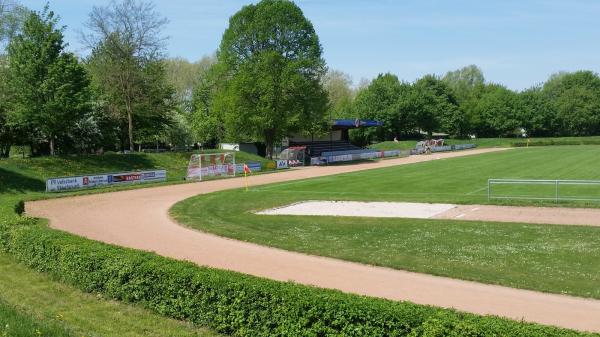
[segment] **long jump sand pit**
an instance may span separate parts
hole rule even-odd
[[[510,222],[540,224],[575,225],[590,226],[600,226],[600,209],[588,208],[534,207],[486,205],[459,205],[435,203],[385,202],[337,201],[312,201],[299,202],[286,206],[255,212],[260,215],[288,215],[321,216],[375,217],[382,218],[403,218],[436,219],[479,221]]]
[[[349,201],[305,201],[282,207],[265,210],[255,213],[261,215],[298,215],[321,216],[344,216],[367,217],[376,217],[395,218],[399,217],[412,218],[430,218],[448,211],[456,207],[455,205],[449,204],[414,203],[404,202],[371,202]]]

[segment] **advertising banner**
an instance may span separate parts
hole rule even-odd
[[[46,185],[46,192],[56,192],[90,188],[107,185],[126,184],[140,182],[165,181],[167,176],[166,170],[155,170],[151,171],[129,172],[93,175],[87,175],[71,177],[52,178],[47,180]]]
[[[279,169],[285,169],[289,168],[288,160],[277,160],[277,164],[276,168]]]

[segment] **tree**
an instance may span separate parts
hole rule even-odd
[[[479,86],[483,85],[485,81],[484,76],[480,68],[475,65],[470,65],[457,70],[448,72],[441,80],[446,83],[453,92],[459,102],[463,102],[469,99],[472,95],[474,89]]]
[[[416,102],[413,114],[417,127],[426,132],[427,132],[430,138],[434,131],[444,131],[452,135],[459,136],[464,136],[467,132],[467,120],[465,115],[459,108],[458,103],[453,93],[446,83],[433,75],[426,75],[417,81],[414,85],[414,93]]]
[[[154,5],[149,2],[130,0],[124,0],[120,2],[112,2],[108,7],[94,7],[86,24],[91,33],[82,37],[92,51],[91,62],[94,76],[97,80],[98,86],[108,100],[113,101],[112,109],[115,113],[125,115],[127,120],[128,143],[130,151],[134,151],[134,116],[137,104],[144,99],[138,99],[144,95],[143,84],[146,80],[144,76],[144,70],[147,65],[162,59],[165,38],[161,37],[161,30],[167,22],[155,9]]]
[[[355,93],[352,87],[352,78],[347,74],[338,70],[329,70],[323,78],[323,85],[328,95],[329,101],[328,113],[334,118],[353,118],[352,105],[354,99]]]
[[[28,16],[29,10],[21,5],[17,2],[12,0],[0,0],[0,52],[1,54],[12,38],[18,34],[26,17]]]
[[[214,63],[216,62],[216,58],[212,56],[204,56],[201,60],[192,63],[185,59],[181,58],[172,58],[165,60],[165,68],[167,80],[175,90],[175,97],[177,104],[181,111],[188,113],[193,112],[193,94],[196,88]]]
[[[321,85],[321,79],[325,72],[325,62],[322,57],[322,49],[317,35],[310,21],[305,18],[300,8],[290,1],[284,0],[263,0],[257,4],[245,6],[232,17],[224,34],[218,53],[218,60],[224,67],[223,75],[226,79],[223,89],[218,92],[214,106],[224,117],[228,136],[235,140],[260,139],[266,143],[267,157],[272,158],[274,143],[292,132],[310,132],[311,127],[322,121],[327,104],[327,96]]]
[[[382,122],[384,126],[376,130],[374,129],[359,130],[357,137],[364,139],[360,142],[369,143],[376,136],[378,140],[390,140],[412,130],[415,126],[409,113],[412,110],[408,108],[408,104],[413,103],[408,101],[412,89],[410,85],[406,83],[401,83],[396,76],[389,73],[384,74],[380,74],[363,89],[358,91],[354,104],[354,110],[358,117],[365,119],[372,119]]]
[[[522,126],[527,132],[527,136],[538,137],[549,137],[564,134],[564,131],[559,120],[556,109],[551,103],[551,97],[545,94],[541,86],[535,86],[520,93],[521,109],[518,118]]]
[[[52,11],[46,6],[42,12],[32,12],[24,22],[22,32],[12,39],[8,47],[8,65],[9,69],[8,86],[11,91],[11,98],[12,102],[8,116],[8,120],[23,130],[27,129],[30,134],[39,133],[40,140],[46,140],[49,144],[50,154],[55,154],[55,141],[65,136],[70,128],[89,110],[89,81],[84,69],[73,54],[65,52],[62,29],[57,27],[59,21]]]
[[[600,77],[596,74],[590,71],[579,71],[572,73],[561,73],[553,75],[544,85],[542,91],[549,100],[552,107],[555,111],[564,131],[569,135],[581,136],[590,135],[595,135],[600,133]]]
[[[482,92],[475,108],[474,131],[478,137],[511,137],[516,135],[518,128],[523,127],[519,119],[519,112],[522,110],[521,105],[521,101],[516,93],[498,84],[489,84],[482,88]]]
[[[214,63],[199,77],[197,85],[193,93],[192,104],[194,108],[191,117],[191,128],[194,134],[196,140],[204,144],[215,145],[223,140],[225,136],[225,129],[224,114],[215,107],[215,98],[220,91],[224,88],[224,80],[225,65],[221,63]]]

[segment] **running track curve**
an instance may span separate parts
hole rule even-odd
[[[154,252],[160,255],[193,262],[200,265],[229,270],[282,281],[289,281],[364,295],[457,309],[478,314],[490,314],[539,323],[587,331],[600,331],[600,300],[589,299],[517,289],[366,265],[282,250],[216,236],[180,226],[169,217],[169,208],[177,202],[195,195],[242,187],[243,181],[236,178],[167,186],[29,202],[26,206],[28,215],[49,219],[51,227],[103,242]],[[477,149],[465,151],[385,160],[377,162],[343,166],[311,167],[249,177],[248,182],[250,186],[337,174],[497,151],[502,149]]]

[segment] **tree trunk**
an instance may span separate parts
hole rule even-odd
[[[135,150],[133,136],[133,123],[132,112],[131,103],[127,101],[126,105],[128,121],[128,128],[129,148],[131,152],[134,152]]]
[[[55,155],[54,142],[54,137],[52,136],[51,135],[49,144],[50,150],[50,155],[53,156]]]
[[[266,156],[266,157],[271,160],[273,159],[273,151],[275,138],[274,133],[276,133],[272,130],[267,130],[265,133]]]

